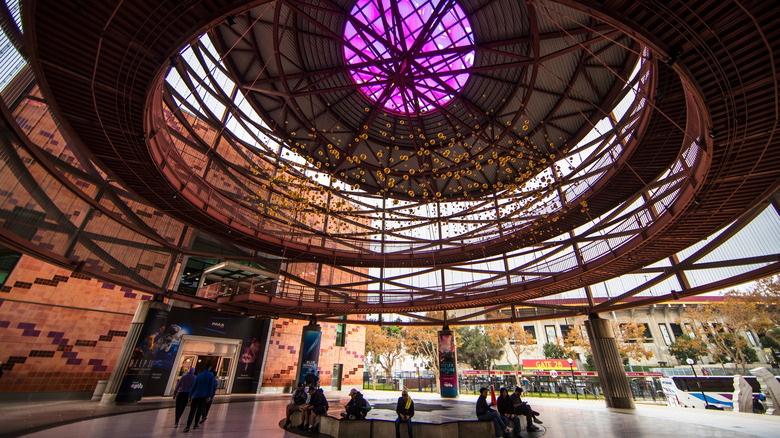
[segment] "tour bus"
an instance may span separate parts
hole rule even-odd
[[[661,377],[661,385],[669,406],[678,407],[705,408],[707,403],[718,408],[733,409],[734,378],[726,376],[703,376],[699,377],[685,376]],[[760,384],[755,377],[745,375],[745,379],[753,389],[753,396],[757,397],[760,392]],[[706,395],[706,404],[703,400]]]

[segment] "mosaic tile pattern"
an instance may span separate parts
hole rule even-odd
[[[0,292],[0,359],[5,376],[0,380],[0,392],[83,391],[92,391],[98,380],[108,380],[125,338],[138,302],[151,296],[64,270],[23,255]]]
[[[333,377],[332,373],[334,364],[343,364],[342,386],[351,385],[361,385],[363,380],[365,333],[365,327],[352,325],[347,326],[344,348],[335,346],[337,324],[327,323],[320,323],[322,330],[322,337],[318,373],[320,377],[320,384],[324,386],[331,386]],[[303,327],[309,322],[289,319],[278,319],[272,324],[272,328],[263,379],[263,387],[292,387],[297,373],[299,351]]]

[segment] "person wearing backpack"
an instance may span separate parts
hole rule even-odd
[[[354,396],[350,403],[348,403],[347,410],[347,417],[352,420],[360,420],[364,419],[367,413],[370,408],[367,401],[363,397],[362,393],[356,391]]]
[[[291,396],[291,400],[286,409],[286,420],[283,428],[287,428],[291,423],[291,417],[294,412],[301,412],[301,406],[308,404],[309,398],[305,386],[303,382],[299,382],[297,389],[294,390]]]

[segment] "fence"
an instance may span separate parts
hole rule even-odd
[[[603,399],[600,383],[597,376],[567,376],[562,373],[556,378],[546,375],[523,376],[520,383],[515,374],[499,373],[493,374],[459,374],[459,393],[464,394],[477,394],[480,388],[493,386],[498,394],[498,390],[503,386],[511,392],[519,384],[523,387],[526,396],[561,398]],[[434,375],[425,372],[418,378],[416,372],[395,372],[389,380],[385,375],[377,376],[376,390],[400,391],[404,387],[411,392],[437,392]],[[658,376],[629,376],[628,378],[634,402],[666,404]],[[363,389],[374,389],[370,373],[364,372]]]

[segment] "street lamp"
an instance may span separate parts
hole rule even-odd
[[[706,396],[701,386],[694,368],[694,360],[690,358],[686,360],[689,365],[690,365],[696,381],[698,387],[701,392],[704,399],[705,407],[705,409],[710,409]]]
[[[577,400],[579,399],[578,395],[578,391],[575,380],[573,369],[573,361],[570,357],[567,360],[568,364],[569,362],[572,379],[572,383],[574,386],[575,396]]]

